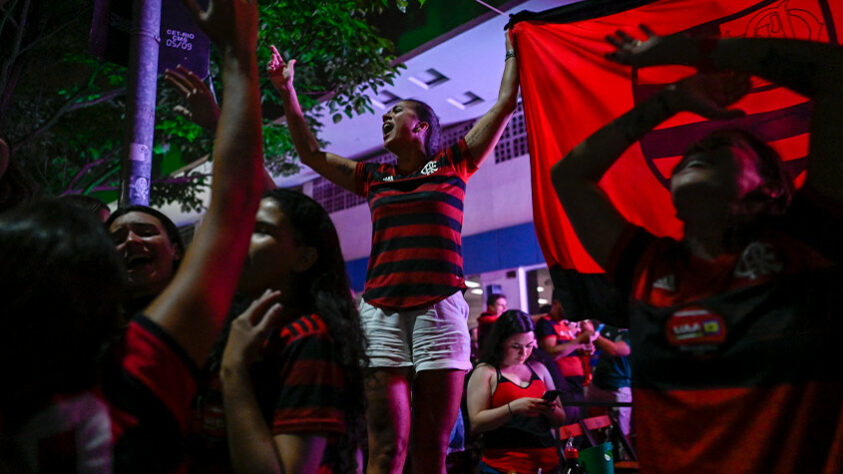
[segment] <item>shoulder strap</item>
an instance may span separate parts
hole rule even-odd
[[[528,360],[527,364],[526,364],[531,373],[531,382],[534,380],[540,380],[540,378],[536,373],[532,367],[532,365]]]

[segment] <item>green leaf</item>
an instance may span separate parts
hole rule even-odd
[[[43,133],[15,153],[22,166],[35,175],[46,194],[61,194],[73,181],[73,188],[113,196],[119,184],[119,158],[125,129],[126,97],[122,96],[73,110],[52,121],[53,114],[72,98],[78,98],[78,104],[101,97],[103,93],[126,87],[126,68],[91,57],[87,42],[94,3],[68,0],[51,0],[50,7],[33,10],[23,36],[41,41],[27,51],[27,60],[5,109],[0,111],[0,130],[15,143],[47,123],[51,124]],[[321,128],[320,120],[340,121],[345,117],[373,111],[368,98],[359,91],[377,91],[391,83],[404,65],[393,65],[395,46],[370,25],[370,16],[399,4],[406,8],[410,0],[267,0],[259,2],[260,21],[258,58],[264,66],[269,57],[269,44],[275,44],[286,59],[297,58],[296,85],[306,121],[318,138]],[[185,209],[201,209],[198,193],[206,184],[204,178],[188,173],[190,180],[165,181],[171,172],[208,155],[213,147],[213,135],[173,112],[173,106],[186,104],[179,92],[160,80],[154,136],[154,182],[152,188],[152,203],[177,202]],[[298,159],[287,127],[268,122],[263,128],[266,165],[274,174],[291,174],[298,170]],[[281,110],[281,101],[262,66],[260,80],[265,109]],[[219,54],[212,49],[210,71],[217,98],[224,102],[225,91],[221,82]]]

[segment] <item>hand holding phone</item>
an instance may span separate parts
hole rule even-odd
[[[548,390],[542,395],[542,399],[548,402],[551,402],[556,400],[561,394],[562,393],[558,390]]]

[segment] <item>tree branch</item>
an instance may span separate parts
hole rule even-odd
[[[3,15],[2,20],[0,20],[0,32],[1,34],[6,22],[10,20],[13,11],[16,5],[18,0],[14,0],[14,1],[5,12]],[[7,0],[0,0],[0,9],[5,4]],[[13,18],[11,21],[15,23]]]
[[[115,191],[119,190],[119,186],[111,186],[107,185],[105,186],[96,186],[92,188],[89,189],[88,192],[92,192],[111,191]]]
[[[2,71],[0,74],[0,92],[5,91],[7,85],[11,67],[16,63],[18,58],[25,28],[27,23],[27,19],[29,12],[30,0],[25,0],[20,21],[18,24],[17,33],[8,62],[3,65]]]
[[[116,153],[116,149],[113,149],[108,152],[101,158],[88,163],[80,169],[72,179],[65,189],[62,193],[62,195],[71,193],[75,191],[74,186],[81,177],[86,174],[89,170],[98,165],[111,160]]]
[[[11,70],[7,76],[6,89],[4,90],[0,89],[0,117],[6,116],[7,109],[11,103],[12,96],[22,73],[23,69],[23,65],[19,63],[12,64]]]
[[[24,54],[29,50],[43,42],[48,40],[60,32],[74,23],[79,20],[81,13],[72,18],[64,24],[59,26],[55,28],[48,34],[42,35],[31,42],[25,47],[21,49],[20,54]]]
[[[72,104],[67,112],[89,107],[96,105],[100,103],[108,101],[120,96],[126,94],[126,88],[119,88],[101,94],[99,97],[87,101],[77,102]]]
[[[126,93],[126,88],[119,88],[106,92],[102,93],[99,97],[85,101],[78,102],[78,98],[84,95],[84,90],[79,92],[73,96],[66,102],[42,125],[14,144],[12,147],[13,153],[31,142],[51,127],[65,114],[75,110],[96,105],[103,102],[113,99]]]
[[[197,173],[188,176],[176,177],[170,176],[162,178],[152,180],[152,184],[187,184],[197,180],[204,178],[212,176],[210,173]]]
[[[91,192],[93,188],[97,187],[109,177],[119,170],[120,170],[120,161],[115,161],[106,171],[106,172],[87,187],[84,193],[87,194]]]

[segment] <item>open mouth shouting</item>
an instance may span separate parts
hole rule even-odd
[[[388,121],[383,123],[382,127],[383,137],[386,138],[393,129],[394,129],[395,125],[393,122]]]
[[[130,272],[138,269],[143,266],[153,262],[153,258],[149,253],[144,252],[142,253],[136,253],[130,254],[125,256],[126,267]]]

